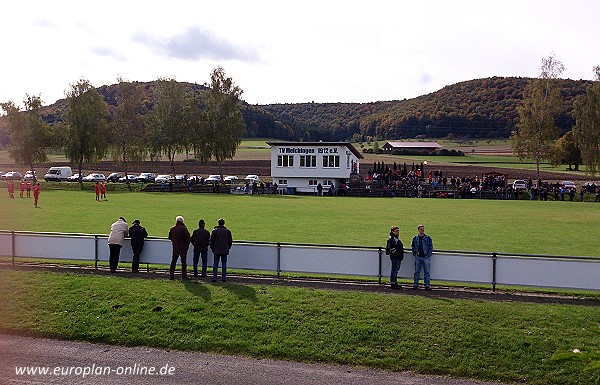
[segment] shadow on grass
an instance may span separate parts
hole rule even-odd
[[[206,284],[201,281],[196,282],[192,281],[187,281],[183,283],[186,290],[192,294],[200,297],[205,301],[209,301],[211,298],[211,291],[207,288]]]
[[[249,286],[244,285],[227,283],[223,287],[230,292],[235,295],[241,300],[247,300],[257,304],[258,301],[257,294],[255,289]]]

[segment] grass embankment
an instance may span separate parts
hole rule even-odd
[[[592,378],[579,363],[556,363],[548,360],[556,350],[599,350],[600,342],[591,329],[598,329],[598,307],[483,302],[449,299],[434,299],[418,296],[348,292],[233,284],[198,284],[146,279],[0,270],[0,291],[4,294],[0,306],[0,317],[3,329],[31,332],[51,337],[197,351],[209,351],[312,362],[326,362],[457,376],[533,384],[591,384]]]
[[[401,240],[408,246],[418,224],[424,222],[437,250],[460,250],[515,253],[585,256],[600,256],[600,243],[595,241],[600,223],[600,204],[592,202],[514,201],[442,199],[368,198],[279,196],[252,196],[169,193],[108,192],[108,202],[95,202],[94,191],[80,191],[42,190],[39,209],[33,207],[33,199],[8,199],[6,195],[0,195],[3,214],[0,218],[0,229],[105,234],[109,232],[110,224],[123,215],[130,223],[137,217],[148,230],[151,236],[166,236],[177,215],[183,215],[189,228],[194,229],[200,217],[205,219],[209,228],[216,224],[218,218],[223,217],[237,240],[376,246],[384,245],[391,224],[399,225]]]

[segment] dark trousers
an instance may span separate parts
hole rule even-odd
[[[109,249],[110,253],[109,258],[109,264],[110,270],[111,272],[115,272],[118,266],[120,254],[120,252],[122,245],[116,244],[109,244]]]
[[[193,268],[194,276],[197,277],[198,275],[198,264],[201,258],[202,265],[201,269],[201,276],[206,278],[207,274],[207,257],[208,251],[202,251],[194,249],[193,252]]]
[[[180,256],[181,259],[182,277],[182,279],[186,279],[187,277],[187,270],[186,255],[174,255],[173,254],[172,259],[170,266],[170,278],[174,280],[174,275],[177,262]]]
[[[132,272],[136,272],[136,274],[139,270],[139,262],[141,254],[143,250],[143,245],[137,245],[133,246],[132,244],[133,257],[132,264]]]

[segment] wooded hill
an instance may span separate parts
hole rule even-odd
[[[467,81],[447,86],[438,91],[412,99],[366,103],[311,103],[252,105],[242,101],[241,108],[247,126],[245,137],[273,138],[287,140],[322,141],[342,141],[356,139],[365,140],[367,136],[388,139],[414,138],[420,134],[430,138],[442,138],[451,133],[455,138],[465,137],[474,138],[507,138],[518,122],[518,116],[516,108],[522,99],[525,86],[530,78],[493,77]],[[571,129],[574,124],[572,109],[574,99],[585,92],[591,81],[583,80],[557,79],[564,101],[564,110],[556,122],[563,133]],[[51,124],[60,121],[67,104],[63,99],[43,108],[44,119]],[[118,84],[98,87],[99,93],[105,97],[110,109],[116,105],[115,96]],[[152,109],[155,82],[135,83],[144,88],[147,109]],[[187,83],[187,87],[200,95],[206,88],[202,85]],[[5,133],[0,132],[0,143],[5,145],[8,141]],[[0,131],[6,123],[0,117]]]
[[[381,139],[414,138],[418,135],[424,135],[429,138],[442,138],[452,133],[454,137],[495,138],[507,138],[518,122],[517,108],[523,97],[523,91],[530,78],[500,77],[494,77],[463,82],[445,87],[438,91],[408,100],[356,104],[352,103],[340,103],[320,104],[316,103],[263,105],[259,107],[293,128],[298,138],[302,138],[305,132],[309,132],[311,140],[346,140],[358,133],[364,141],[365,136],[376,136]],[[563,133],[571,129],[575,122],[572,116],[573,101],[579,95],[583,94],[592,81],[579,80],[557,79],[564,101],[564,110],[556,122]]]

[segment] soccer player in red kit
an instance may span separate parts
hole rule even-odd
[[[34,207],[38,207],[38,201],[41,187],[39,182],[37,182],[33,188],[34,200]]]

